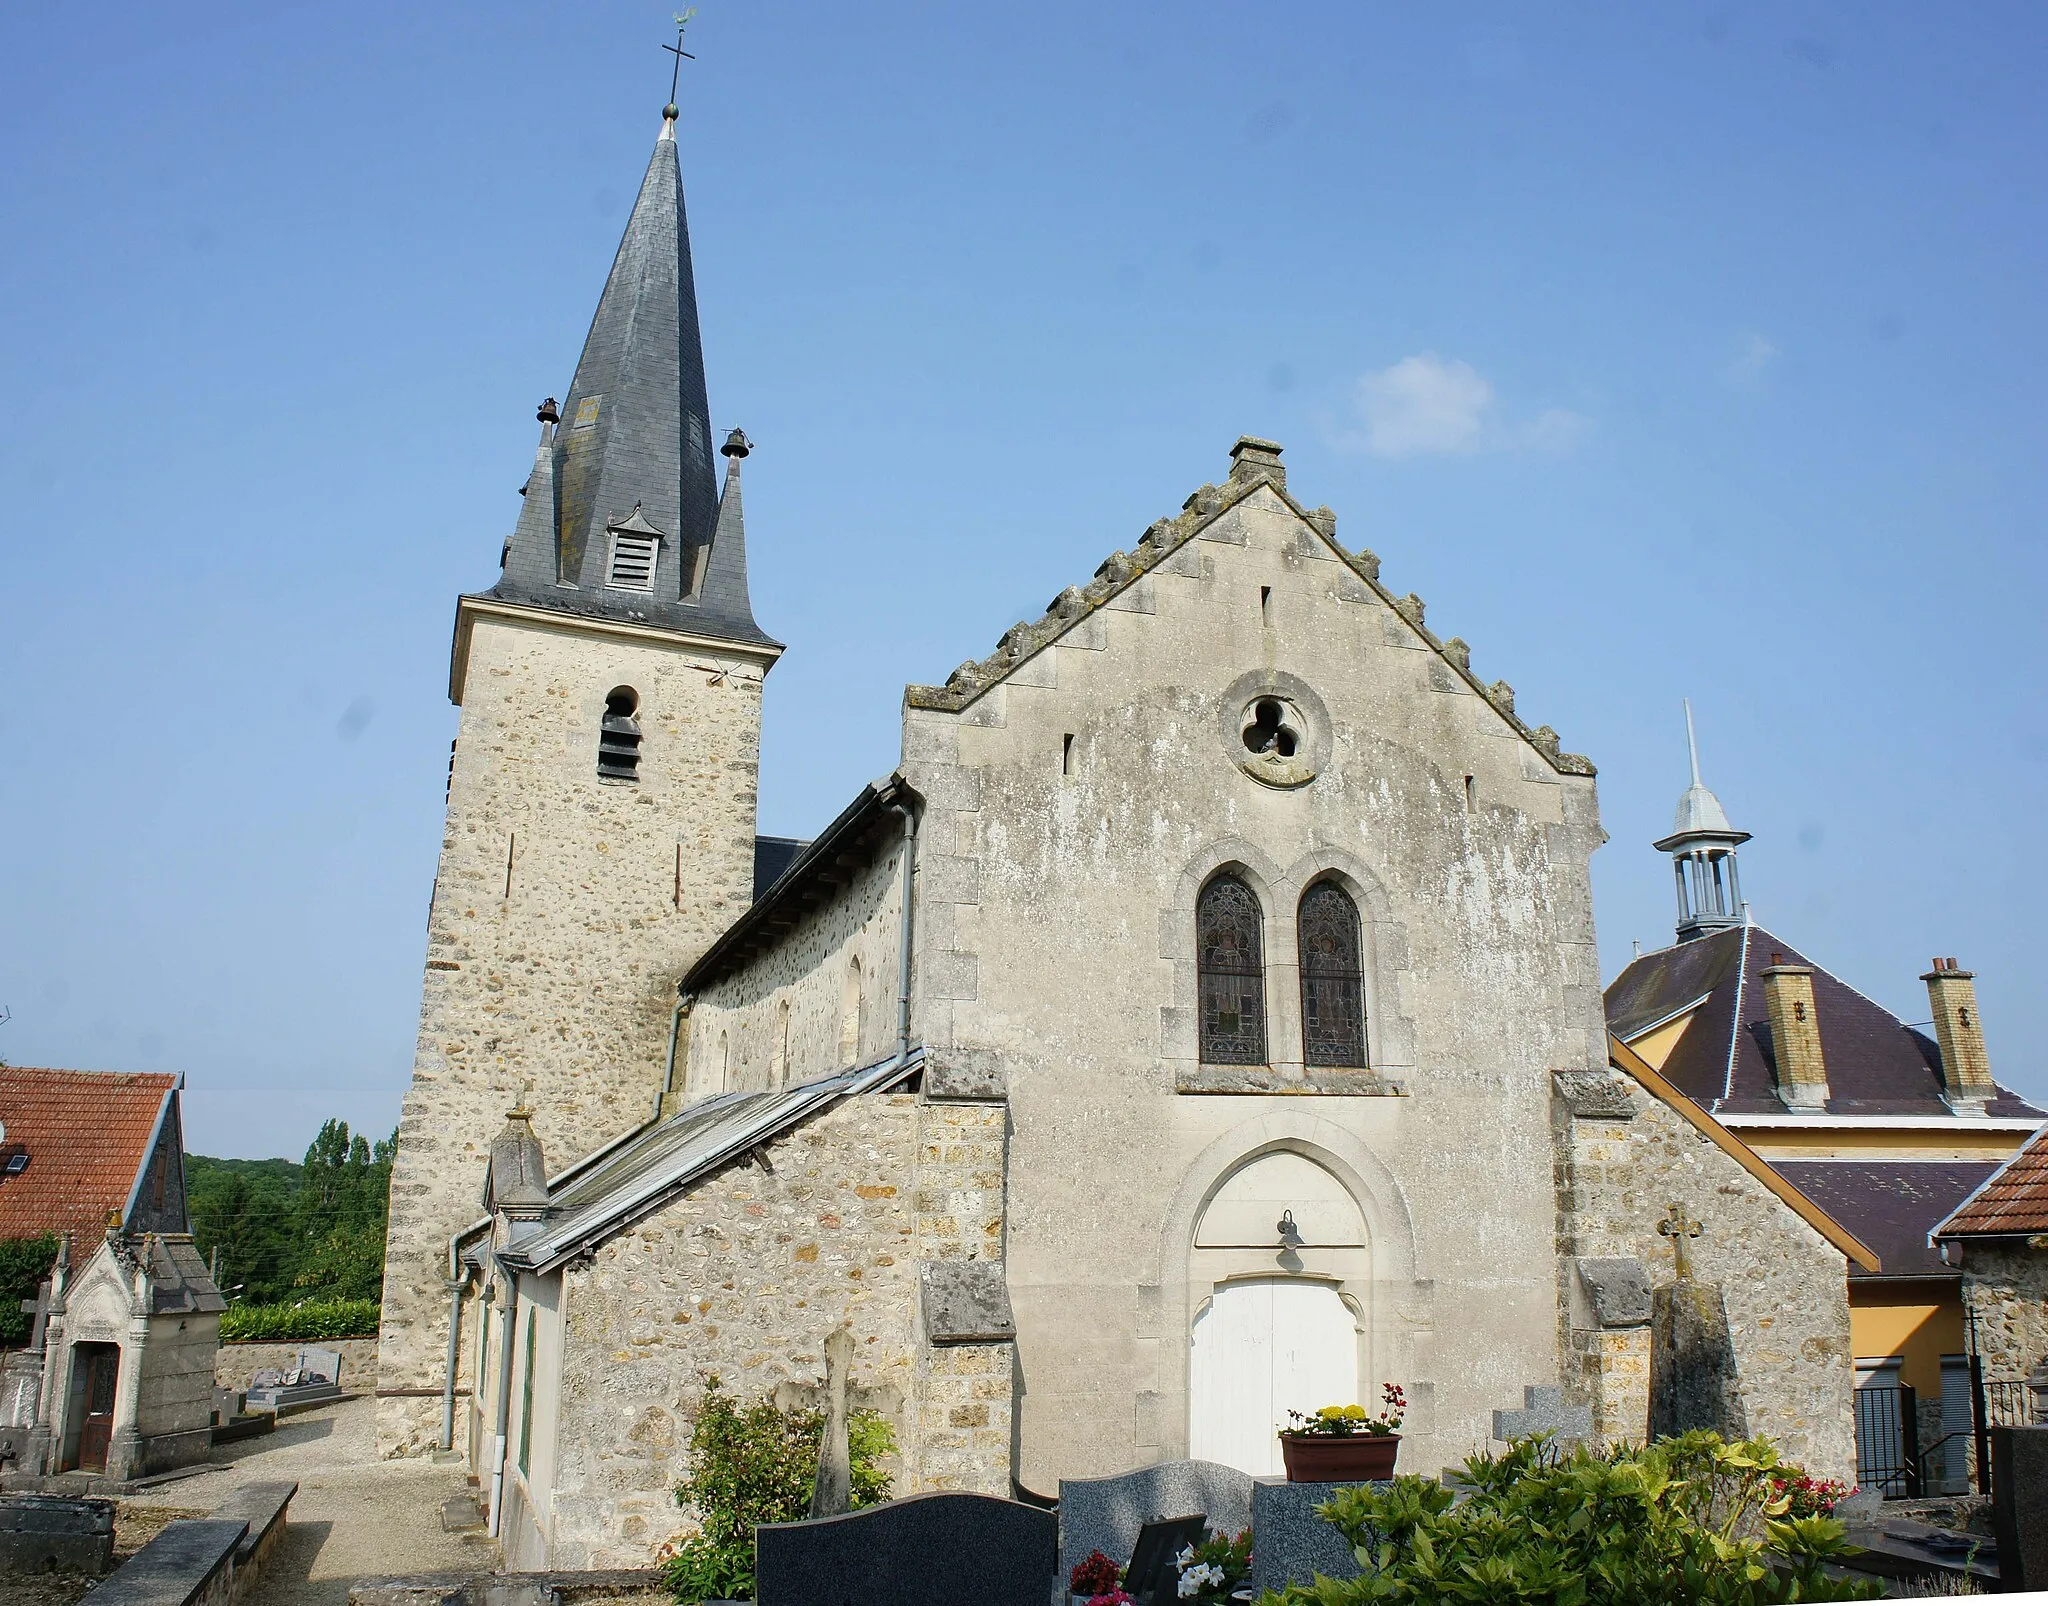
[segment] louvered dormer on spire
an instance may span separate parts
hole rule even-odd
[[[493,599],[748,643],[771,643],[753,619],[746,583],[744,533],[737,506],[722,517],[713,453],[689,239],[671,105],[664,113],[661,129],[557,423],[544,422],[540,454]]]

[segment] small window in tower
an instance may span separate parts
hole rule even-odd
[[[614,530],[611,559],[607,582],[609,588],[650,594],[654,589],[654,575],[659,536]]]
[[[631,687],[613,688],[607,696],[602,724],[597,768],[600,777],[637,782],[641,735],[635,716],[637,710],[637,694]]]

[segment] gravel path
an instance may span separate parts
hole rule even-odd
[[[379,1574],[494,1569],[497,1549],[489,1541],[444,1533],[439,1522],[442,1501],[465,1486],[462,1470],[421,1460],[383,1461],[376,1455],[373,1399],[365,1397],[286,1419],[273,1434],[214,1449],[214,1470],[160,1486],[127,1503],[209,1511],[244,1483],[289,1479],[301,1485],[288,1512],[288,1529],[247,1606],[345,1606],[350,1580]]]

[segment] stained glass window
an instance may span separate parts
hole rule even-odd
[[[1198,900],[1197,917],[1201,1061],[1208,1064],[1257,1065],[1267,1063],[1263,994],[1262,913],[1256,898],[1242,881],[1226,875],[1209,882]]]
[[[1305,1063],[1311,1067],[1361,1068],[1367,1064],[1359,915],[1352,899],[1338,884],[1320,880],[1303,895],[1297,916]]]

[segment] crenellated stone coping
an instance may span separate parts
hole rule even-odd
[[[1304,510],[1285,489],[1284,476],[1259,463],[1242,463],[1225,486],[1205,484],[1189,496],[1180,515],[1155,521],[1143,534],[1134,552],[1114,551],[1086,585],[1064,589],[1039,619],[1016,623],[1003,634],[993,655],[962,663],[943,686],[912,685],[905,688],[905,706],[958,713],[1173,554],[1215,520],[1265,486],[1328,541],[1339,558],[1560,774],[1592,776],[1597,772],[1588,757],[1560,751],[1560,737],[1547,725],[1531,728],[1515,712],[1513,688],[1503,680],[1484,685],[1470,669],[1470,647],[1460,638],[1439,639],[1424,623],[1425,603],[1414,592],[1397,599],[1380,581],[1380,558],[1368,549],[1351,552],[1336,541],[1336,515],[1328,506]]]

